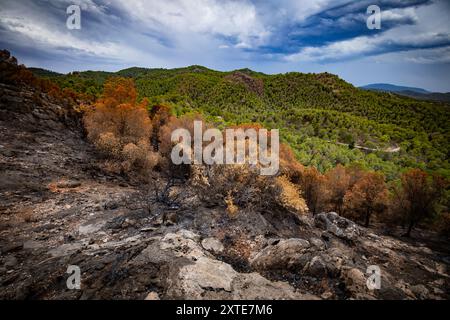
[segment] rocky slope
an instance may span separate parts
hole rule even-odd
[[[4,69],[15,70],[15,61],[2,55],[0,75],[0,299],[9,299],[299,299],[449,299],[449,244],[422,240],[406,241],[362,228],[334,213],[325,213],[312,217],[298,218],[265,213],[250,212],[229,220],[224,208],[206,208],[183,184],[176,187],[178,193],[183,194],[177,206],[168,206],[155,198],[155,190],[164,186],[164,178],[155,179],[153,183],[143,186],[126,177],[103,174],[95,149],[84,139],[77,115],[73,108],[27,86],[7,84]],[[81,271],[81,290],[69,290],[66,285],[68,265],[78,265]],[[368,290],[366,268],[375,264],[381,268],[381,290]]]

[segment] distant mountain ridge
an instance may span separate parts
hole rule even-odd
[[[364,86],[360,87],[360,89],[366,90],[386,92],[396,93],[397,94],[421,100],[425,100],[445,102],[450,102],[450,92],[448,93],[431,92],[421,88],[401,86],[389,84],[381,83],[371,84]]]
[[[402,92],[406,91],[419,93],[426,94],[431,93],[425,89],[414,87],[400,86],[391,84],[383,83],[374,83],[376,84],[371,84],[364,86],[360,87],[361,89],[372,90],[380,91],[395,92]]]

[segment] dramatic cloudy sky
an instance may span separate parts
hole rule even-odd
[[[450,91],[450,1],[446,0],[275,0],[73,0],[0,0],[0,47],[9,49],[20,61],[29,66],[37,66],[61,72],[92,69],[113,71],[132,66],[171,68],[197,64],[220,70],[230,70],[247,67],[265,73],[282,73],[290,71],[335,73],[355,85],[382,82],[421,87],[435,91]],[[81,5],[81,30],[69,30],[66,26],[66,8],[72,4]],[[366,25],[367,6],[377,4],[382,10],[381,30],[369,30]]]

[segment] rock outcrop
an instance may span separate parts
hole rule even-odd
[[[261,97],[264,93],[264,84],[262,80],[257,78],[253,77],[252,76],[240,71],[235,71],[229,75],[225,77],[225,79],[234,83],[241,84],[245,86],[248,90]]]
[[[356,240],[360,237],[362,233],[362,229],[353,222],[340,216],[334,212],[328,213],[321,213],[314,217],[315,226],[328,232],[337,237],[351,242]]]
[[[139,265],[146,264],[164,265],[170,269],[168,278],[166,280],[167,289],[164,298],[199,299],[310,299],[315,297],[311,295],[300,292],[285,282],[268,280],[257,273],[240,273],[234,270],[232,266],[217,259],[201,247],[200,235],[186,230],[180,230],[175,233],[169,233],[162,237],[154,238],[151,244],[146,248],[131,262]]]

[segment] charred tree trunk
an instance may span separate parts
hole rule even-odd
[[[408,237],[409,238],[414,227],[414,221],[412,220],[410,220],[406,233],[405,232],[404,237]]]
[[[369,227],[371,214],[371,210],[369,208],[366,210],[365,219],[364,225],[366,228]]]

